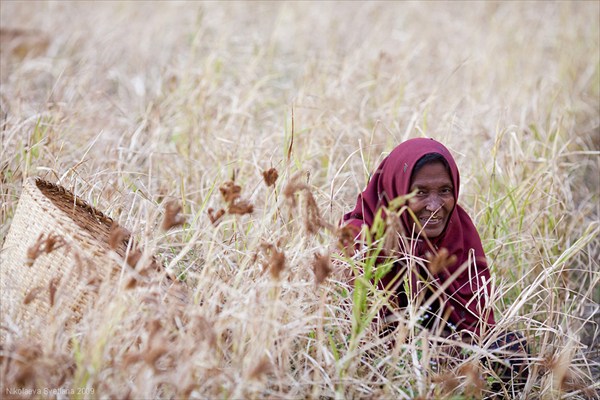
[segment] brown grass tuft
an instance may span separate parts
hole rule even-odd
[[[54,250],[60,247],[64,244],[64,240],[60,236],[56,235],[49,235],[45,242],[45,245],[44,250],[46,253],[50,253]]]
[[[129,290],[134,288],[137,286],[138,280],[136,277],[129,277],[125,285],[125,289]]]

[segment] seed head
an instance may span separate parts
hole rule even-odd
[[[226,203],[231,204],[237,200],[241,195],[241,186],[237,185],[232,181],[226,181],[219,189]]]
[[[217,225],[222,216],[225,214],[225,210],[223,209],[222,208],[215,212],[213,208],[209,208],[207,211],[212,224]]]
[[[164,345],[158,345],[153,347],[148,351],[144,353],[144,360],[147,364],[151,366],[156,370],[157,370],[156,363],[161,356],[167,353],[168,348]]]
[[[304,174],[303,172],[298,172],[290,178],[290,181],[286,185],[283,190],[283,194],[289,203],[291,208],[295,208],[297,204],[296,197],[296,193],[302,190],[310,190],[308,184],[300,181],[300,180]]]
[[[229,214],[239,214],[237,215],[251,214],[253,211],[253,205],[249,202],[245,200],[239,200],[234,203],[229,205],[228,210]]]
[[[41,285],[30,290],[28,294],[25,297],[23,301],[23,304],[27,305],[27,304],[31,303],[44,288]]]
[[[162,230],[166,231],[172,228],[183,225],[186,220],[184,216],[180,215],[182,208],[176,201],[169,201],[165,206],[165,213],[164,218],[162,224]]]
[[[268,170],[266,170],[262,172],[265,183],[267,187],[274,186],[278,178],[278,173],[276,169],[275,168],[271,168]]]
[[[42,251],[41,252],[41,247],[43,243],[43,233],[39,235],[39,236],[35,243],[27,249],[26,256],[27,256],[26,261],[27,266],[32,266],[35,260],[38,258]]]
[[[138,280],[134,277],[130,277],[126,283],[125,285],[125,289],[132,289],[136,287],[137,285]]]
[[[402,223],[398,214],[394,213],[389,213],[386,218],[386,231],[383,249],[384,249],[385,253],[389,255],[393,254],[398,251],[399,247],[399,243],[400,235],[404,234],[404,229]]]
[[[314,256],[315,258],[312,264],[312,268],[315,275],[315,285],[318,286],[323,283],[330,274],[332,272],[330,258],[329,254],[322,255],[315,252]]]
[[[457,256],[453,254],[451,256],[446,248],[442,248],[435,254],[427,253],[426,257],[430,262],[428,268],[432,275],[436,275],[444,271],[449,267],[455,264],[457,260]]]
[[[306,190],[305,197],[306,197],[305,218],[305,225],[306,231],[310,234],[316,234],[319,230],[322,225],[322,220],[319,209],[317,205],[316,201],[312,193],[308,190]]]
[[[279,280],[281,273],[285,268],[285,255],[283,251],[278,251],[276,247],[272,244],[268,243],[262,243],[260,247],[264,252],[269,254],[269,259],[265,267],[269,270],[269,272],[273,279]]]
[[[281,251],[274,250],[271,255],[269,262],[269,271],[273,279],[279,280],[281,273],[285,268],[285,254]]]
[[[354,246],[356,238],[359,233],[358,228],[351,225],[346,225],[338,230],[337,234],[338,240],[338,244],[340,248],[345,250],[346,253],[350,253]]]
[[[469,362],[461,366],[458,371],[460,376],[466,376],[465,387],[465,394],[467,397],[482,398],[482,392],[486,386],[486,381],[482,378],[480,368],[475,362]]]
[[[126,244],[127,241],[131,234],[125,229],[121,227],[116,223],[113,223],[110,231],[109,238],[108,242],[111,249],[115,250]]]
[[[129,253],[127,257],[127,263],[130,267],[135,268],[142,256],[142,253],[140,249],[136,248],[137,249],[132,249]]]
[[[49,289],[48,287],[49,293],[49,301],[50,307],[53,307],[55,300],[55,296],[57,288],[58,285],[60,281],[60,277],[54,277],[49,283]]]
[[[449,372],[444,373],[439,375],[432,376],[432,383],[440,386],[444,395],[449,395],[453,393],[457,389],[460,384],[460,381],[457,376]]]
[[[48,236],[45,240],[43,232],[38,238],[34,244],[27,249],[26,256],[26,265],[32,266],[36,259],[43,253],[49,253],[59,248],[65,244],[64,240],[61,236],[53,234],[48,235]]]
[[[254,367],[251,371],[248,377],[252,380],[260,379],[263,375],[270,373],[273,369],[273,365],[272,364],[267,357],[263,357]]]
[[[61,236],[57,235],[49,235],[45,242],[44,250],[46,253],[50,253],[54,250],[60,247],[64,244],[64,240]]]

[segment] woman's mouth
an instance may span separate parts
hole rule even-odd
[[[437,226],[443,222],[444,218],[443,218],[439,216],[434,216],[436,217],[427,217],[419,218],[419,222],[420,222],[422,226],[433,227]]]

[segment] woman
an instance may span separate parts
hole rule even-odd
[[[448,312],[448,322],[457,329],[480,333],[481,329],[494,324],[494,315],[489,303],[490,287],[490,276],[480,238],[469,216],[457,203],[460,181],[456,163],[447,148],[433,139],[418,138],[409,140],[396,147],[381,163],[371,178],[365,191],[359,194],[354,210],[344,215],[343,221],[357,232],[365,225],[371,227],[378,210],[383,207],[388,208],[391,200],[415,192],[414,196],[409,200],[408,205],[415,217],[404,211],[400,216],[404,233],[409,235],[413,245],[400,247],[412,249],[412,255],[421,259],[432,253],[447,259],[445,267],[431,276],[433,282],[440,285],[448,284],[440,301],[445,304],[441,313]],[[406,267],[397,263],[378,285],[384,288]],[[405,293],[397,293],[400,304],[404,303]],[[418,280],[418,274],[412,273],[412,281]],[[450,281],[453,274],[457,277]],[[416,290],[418,285],[412,285]]]
[[[384,309],[383,320],[409,304],[409,297],[413,300],[420,299],[422,303],[435,298],[432,309],[423,314],[422,325],[447,335],[456,332],[474,337],[485,335],[495,323],[491,300],[490,274],[479,235],[471,219],[458,203],[460,180],[458,169],[452,156],[446,147],[432,139],[418,138],[406,141],[395,148],[381,163],[372,176],[365,190],[358,197],[355,208],[343,217],[344,224],[353,230],[359,242],[363,227],[373,227],[377,213],[381,210],[385,220],[394,220],[388,217],[399,215],[397,211],[390,210],[391,201],[406,195],[408,209],[400,213],[398,232],[387,232],[395,236],[398,260],[387,274],[377,283],[379,288],[393,291],[391,303],[397,305],[396,309]],[[501,348],[521,355],[526,354],[524,341],[513,333],[501,336],[490,348]],[[522,363],[516,372],[523,373]]]

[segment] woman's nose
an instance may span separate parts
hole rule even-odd
[[[426,206],[426,210],[432,212],[434,212],[440,209],[443,203],[442,199],[438,196],[434,194],[431,194],[427,199]]]

